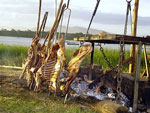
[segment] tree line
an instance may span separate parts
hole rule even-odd
[[[0,32],[0,36],[7,36],[22,37],[26,37],[31,38],[35,37],[36,32],[35,31],[27,30],[24,31],[12,29],[10,30],[5,29],[1,29]],[[84,34],[80,32],[81,33],[67,33],[66,41],[67,40],[73,40],[74,37],[82,37],[86,35]],[[41,34],[41,35],[44,39],[48,33],[48,31],[43,31]],[[57,33],[57,37],[58,35],[60,33]],[[89,33],[88,37],[90,35]]]

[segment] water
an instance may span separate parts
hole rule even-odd
[[[26,46],[30,46],[32,41],[32,38],[22,37],[18,37],[4,36],[0,36],[0,44],[15,45]],[[119,44],[102,44],[102,47],[106,48],[110,49],[108,48],[113,49],[119,49],[120,48]],[[77,47],[78,49],[79,45],[67,45],[67,44],[66,42],[66,47]],[[126,45],[126,50],[129,50],[130,49],[130,45]],[[45,40],[41,39],[40,42],[43,42]],[[100,48],[97,46],[95,46],[95,48]]]
[[[0,36],[0,44],[14,45],[25,46],[30,46],[32,42],[32,38],[22,37],[18,37],[4,36]],[[66,42],[66,47],[79,47],[79,45],[67,45],[67,44]],[[43,43],[44,41],[44,39],[41,39],[40,42]]]
[[[20,37],[16,37],[4,36],[0,36],[0,44],[14,45],[28,46],[30,46],[32,41],[32,38]]]

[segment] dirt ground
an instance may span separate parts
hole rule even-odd
[[[57,97],[56,100],[54,100],[53,95],[49,96],[46,90],[39,93],[35,93],[33,90],[29,90],[27,86],[26,87],[26,82],[24,79],[20,80],[19,77],[21,70],[12,69],[0,68],[0,113],[48,113],[46,112],[53,113],[76,113],[92,113],[94,112],[90,109],[84,106],[78,104],[74,101],[68,101],[67,104],[63,104],[64,98],[62,97]]]

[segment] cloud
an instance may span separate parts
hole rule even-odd
[[[99,11],[99,13],[98,11],[93,21],[95,23],[110,25],[121,25],[125,23],[125,15],[112,13],[104,13]],[[80,19],[86,21],[90,21],[90,20],[92,16],[93,12],[89,10],[85,10],[73,9],[72,18],[76,19]],[[150,25],[150,17],[143,17],[139,16],[138,19],[138,25],[145,26],[146,26]],[[130,19],[130,15],[129,18],[129,22],[131,22]]]
[[[16,26],[27,28],[25,29],[29,28],[29,29],[36,26],[38,10],[39,0],[12,0],[14,1],[6,0],[0,0],[0,15],[4,15],[0,17],[0,25],[3,26],[11,26],[12,28],[18,27]],[[102,2],[101,3],[99,9],[97,12],[96,16],[94,18],[92,26],[93,26],[98,29],[99,25],[104,25],[109,27],[112,26],[123,26],[125,21],[125,14],[124,16],[121,12],[125,12],[125,7],[124,9],[120,8],[121,11],[119,12],[119,11],[115,13],[110,13],[109,11],[112,10],[112,12],[116,12],[114,10],[119,9],[117,8],[121,6],[121,7],[125,5],[122,3],[116,8],[115,8],[114,4],[112,8],[110,3],[106,8],[104,7],[106,3],[109,2],[111,1],[107,0],[105,2],[107,2],[104,4],[103,5],[104,1]],[[75,1],[71,1],[70,4],[71,9],[72,7],[72,12],[70,24],[72,26],[76,26],[87,27],[91,18],[93,11],[94,5],[95,7],[96,0],[93,3],[91,0],[87,0],[91,2],[85,4],[85,0],[82,1],[81,4],[82,5],[78,4],[78,0]],[[44,12],[47,11],[49,12],[48,25],[49,26],[53,23],[54,15],[54,1],[47,0],[43,0],[42,5],[42,16],[40,17],[43,17]],[[145,17],[139,16],[138,21],[138,25],[143,26],[149,26],[150,24],[150,17]],[[107,8],[109,9],[108,12],[106,12],[102,9],[106,9]],[[120,2],[120,0],[116,0],[115,2]],[[86,5],[89,4],[90,6]],[[109,7],[109,5],[111,6],[108,8]],[[145,8],[140,8],[143,9]]]
[[[12,2],[8,2],[8,0],[5,1],[3,0],[0,2],[0,12],[11,13],[26,14],[36,14],[38,13],[38,9],[39,3],[37,2],[35,2],[31,0],[30,1],[28,0],[16,0]],[[42,11],[48,10],[50,10],[48,11],[53,10],[53,6],[51,6],[51,2],[43,2],[42,5]]]
[[[138,17],[138,25],[149,26],[150,24],[150,17]]]
[[[39,0],[12,0],[14,1],[6,0],[0,0],[0,15],[4,15],[0,17],[0,28],[11,28],[20,29],[24,28],[25,29],[29,29],[36,26],[38,13]],[[53,9],[54,5],[51,5],[52,3],[53,2],[44,0],[42,3],[42,13],[41,17],[42,19],[45,12],[46,11],[48,11],[50,16],[54,15],[53,12],[54,12]],[[52,19],[49,20],[52,21]]]

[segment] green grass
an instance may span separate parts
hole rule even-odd
[[[17,66],[21,66],[22,64],[23,59],[27,56],[27,53],[28,47],[20,46],[12,46],[0,44],[0,65],[6,65]]]
[[[114,67],[118,65],[119,61],[120,50],[118,49],[114,50],[116,49],[104,49],[104,52],[108,60],[112,65]],[[109,68],[109,67],[104,59],[104,57],[102,53],[99,49],[95,49],[94,56],[94,63],[97,64],[101,65],[103,68]],[[143,71],[145,67],[144,53],[142,51],[141,62],[141,71]],[[130,57],[130,52],[131,51],[127,50],[126,49],[124,58],[126,59]],[[129,62],[128,64],[123,65],[123,70],[127,71],[129,66]]]
[[[1,90],[0,95],[0,112],[7,113],[9,112],[14,113],[93,113],[93,111],[88,108],[84,108],[80,105],[73,101],[69,101],[65,104],[63,104],[63,102],[64,98],[57,97],[56,101],[55,99],[54,101],[53,96],[48,96],[48,95],[44,93],[45,94],[39,93],[41,94],[36,94],[35,92],[31,91],[19,90],[15,91],[13,90],[9,90],[9,94],[6,90]]]
[[[84,108],[79,105],[75,102],[74,101],[70,101],[66,104],[62,104],[64,99],[65,98],[58,97],[56,101],[53,100],[53,95],[48,97],[47,93],[44,93],[36,94],[32,91],[24,90],[16,88],[14,89],[10,89],[12,88],[8,86],[7,85],[8,89],[6,88],[0,87],[0,112],[9,113],[9,112],[14,113],[93,113],[93,111],[87,108]],[[28,47],[18,46],[12,46],[4,45],[0,44],[0,65],[4,65],[21,66],[23,59],[26,58],[27,54]],[[119,56],[119,50],[105,49],[104,50],[104,51],[108,59],[114,67],[118,64]],[[98,64],[102,66],[104,68],[108,68],[108,66],[102,54],[99,49],[96,48],[94,52],[94,64]],[[70,60],[74,52],[77,48],[67,48],[66,51],[66,56],[67,62]],[[90,61],[90,56],[89,54],[83,62],[82,65],[88,65]],[[145,69],[145,64],[143,53],[142,54],[141,70],[143,70],[144,67]],[[1,73],[7,72],[8,74],[12,74],[11,70],[5,72],[5,70],[0,70]],[[126,51],[125,58],[129,58],[129,51]],[[128,65],[124,65],[124,70],[128,70]],[[15,73],[18,74],[18,72]],[[15,75],[14,72],[13,75]]]
[[[0,65],[6,65],[17,66],[21,66],[22,64],[23,59],[26,58],[27,54],[28,47],[20,46],[12,46],[4,45],[0,44]],[[104,49],[104,51],[108,59],[113,66],[116,66],[118,64],[119,60],[119,50],[117,49],[118,50],[108,49]],[[101,51],[97,48],[96,48],[94,52],[94,64],[98,64],[102,66],[104,68],[108,68],[108,66],[105,60],[104,59],[104,58]],[[77,48],[66,48],[66,56],[67,62],[70,60],[74,52]],[[90,62],[90,55],[88,55],[84,60],[82,63],[83,66],[88,65]],[[142,71],[145,67],[145,65],[144,56],[142,52],[141,65],[142,68],[141,69]],[[130,53],[131,52],[127,51],[125,53],[125,58],[129,58]],[[127,64],[123,66],[124,70],[127,70],[128,68],[128,64]]]
[[[119,58],[120,50],[118,49],[114,50],[116,49],[104,49],[104,52],[108,60],[112,65],[113,66],[115,67],[119,62]],[[94,64],[96,64],[101,65],[105,70],[105,68],[109,68],[109,67],[104,59],[104,57],[102,53],[99,48],[95,48],[94,53],[94,62],[93,60]],[[78,48],[67,48],[66,51],[66,56],[67,62],[71,59],[73,52]],[[90,61],[90,55],[89,55],[83,60],[82,65],[84,66],[89,65]],[[144,53],[142,53],[141,60],[141,70],[142,72],[145,67]],[[125,59],[129,58],[130,56],[130,51],[128,50],[126,50],[125,55]],[[123,68],[126,72],[128,70],[129,64],[125,64],[123,67]]]
[[[26,83],[24,80],[20,80],[19,77],[22,71],[20,70],[10,69],[4,68],[0,68],[0,113],[95,113],[94,111],[87,106],[82,106],[84,105],[79,104],[74,100],[76,99],[68,100],[67,99],[66,104],[63,104],[64,100],[64,97],[56,96],[56,99],[54,99],[54,94],[48,95],[48,92],[45,87],[41,87],[45,90],[41,90],[41,92],[40,93],[36,93],[32,90],[29,90],[27,86],[26,87]]]

